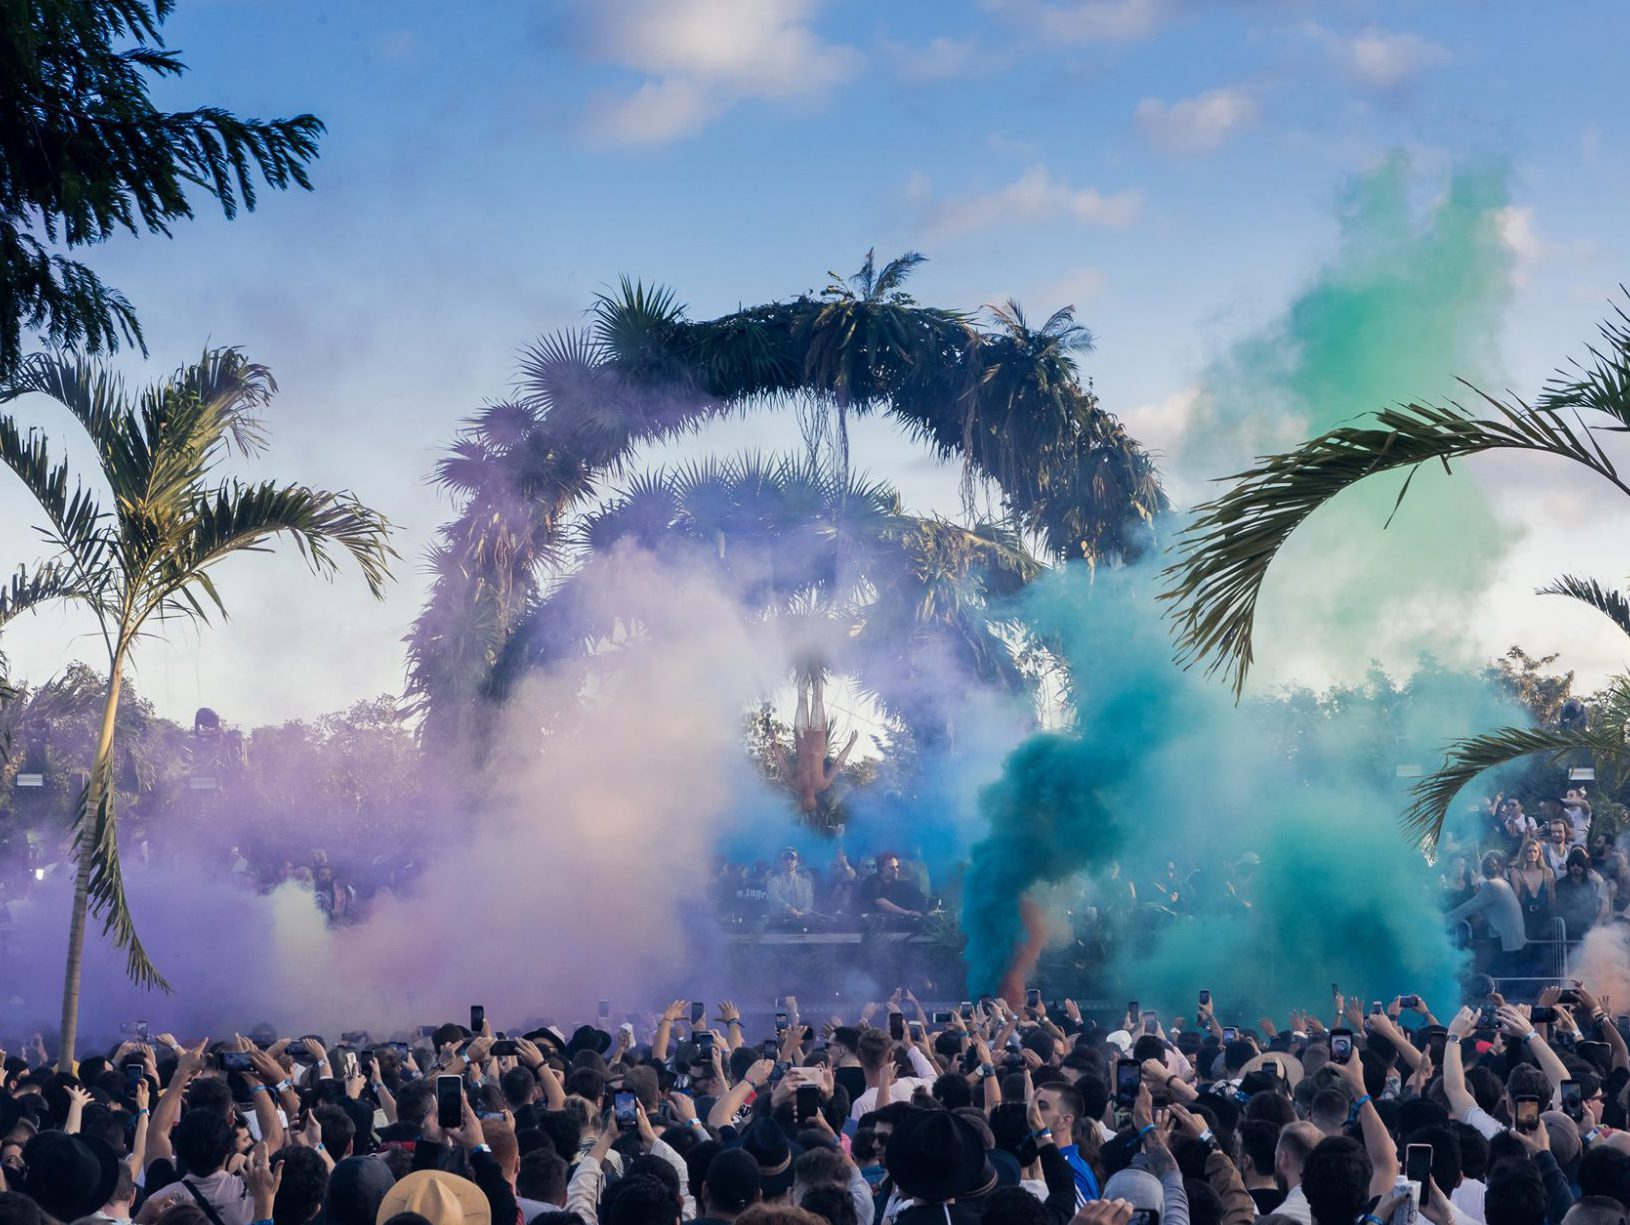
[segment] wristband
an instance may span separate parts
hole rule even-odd
[[[147,1108],[140,1108],[137,1112],[138,1117],[150,1115],[150,1110]]]
[[[325,1151],[325,1148],[323,1142],[319,1141],[314,1145],[315,1150],[321,1152]]]
[[[263,1083],[257,1083],[250,1086],[250,1090],[251,1094],[259,1092],[270,1092]]]
[[[1385,1225],[1380,1219],[1372,1214],[1365,1214],[1360,1219],[1360,1225]]]
[[[292,1078],[286,1077],[275,1086],[276,1092],[281,1093],[289,1091],[293,1088],[293,1083]]]
[[[1175,1073],[1167,1077],[1163,1084],[1163,1088],[1169,1088],[1173,1081],[1180,1079]]]
[[[470,1153],[477,1153],[484,1152],[490,1155],[492,1151],[491,1146],[485,1143],[481,1143],[471,1148]]]
[[[1156,1130],[1155,1126],[1152,1122],[1140,1129],[1138,1133],[1138,1137],[1141,1142],[1144,1138],[1149,1134]]]
[[[1045,1127],[1030,1133],[1030,1138],[1038,1140],[1052,1138],[1053,1134],[1050,1128]]]
[[[1538,1036],[1537,1031],[1532,1029],[1520,1037],[1520,1041],[1525,1045],[1531,1042]]]
[[[1353,1109],[1355,1113],[1361,1110],[1365,1104],[1369,1104],[1373,1102],[1372,1096],[1366,1093],[1354,1102]]]

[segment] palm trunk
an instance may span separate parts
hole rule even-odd
[[[61,1071],[72,1071],[77,1037],[77,1017],[80,995],[90,872],[94,849],[82,839],[77,845],[75,883],[64,984],[58,1066]],[[117,708],[122,685],[123,649],[115,653],[96,751],[87,785],[85,812],[87,822],[93,822],[102,800],[102,781],[112,779],[111,763],[115,733]]]

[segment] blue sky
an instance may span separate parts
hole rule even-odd
[[[624,273],[672,285],[698,315],[822,286],[829,269],[852,272],[868,247],[929,255],[913,286],[923,300],[970,308],[1014,295],[1036,316],[1071,302],[1099,341],[1085,365],[1104,401],[1157,449],[1171,446],[1200,373],[1237,338],[1274,316],[1330,250],[1340,185],[1398,148],[1408,153],[1428,194],[1454,164],[1508,164],[1515,274],[1501,351],[1509,385],[1526,390],[1585,339],[1629,267],[1622,221],[1630,195],[1630,162],[1606,106],[1619,97],[1630,11],[1616,3],[1294,3],[1289,0],[943,0],[870,4],[841,0],[491,0],[468,4],[182,0],[165,33],[193,70],[156,91],[164,105],[219,104],[257,116],[312,111],[329,125],[311,194],[264,195],[260,211],[229,223],[207,214],[169,240],[119,238],[87,257],[141,311],[157,371],[195,355],[206,342],[241,344],[280,378],[266,471],[354,491],[399,523],[400,581],[382,605],[349,573],[332,586],[307,581],[293,556],[233,561],[221,578],[233,622],[143,649],[137,683],[175,716],[208,702],[243,724],[315,713],[401,684],[400,640],[423,594],[422,552],[448,509],[423,479],[462,417],[509,386],[516,352],[539,333],[579,322],[594,292]],[[1531,581],[1573,561],[1596,571],[1615,537],[1589,521],[1607,503],[1541,474],[1485,472],[1512,516],[1534,521],[1491,600],[1486,647],[1565,636],[1569,662],[1596,676],[1614,660],[1611,639],[1585,615],[1533,607]],[[898,482],[914,509],[956,512],[956,478],[879,424],[859,431],[856,465]],[[72,653],[95,658],[83,624],[53,612],[8,631],[5,647],[19,673],[39,680]],[[794,446],[791,421],[753,416],[687,441],[685,450]],[[1172,471],[1174,488],[1192,492],[1210,472]],[[14,524],[27,508],[8,486],[0,508]],[[5,563],[29,557],[28,541],[13,532]]]

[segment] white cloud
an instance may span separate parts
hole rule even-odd
[[[1174,0],[1020,0],[984,0],[984,7],[997,12],[1049,39],[1076,43],[1097,42],[1128,42],[1147,38],[1167,23],[1176,7]]]
[[[642,74],[645,78],[630,94],[602,99],[591,110],[590,131],[613,143],[658,143],[691,135],[736,104],[749,100],[792,101],[819,98],[857,72],[862,58],[853,48],[825,41],[808,24],[818,0],[580,0],[581,35],[592,57]]]
[[[1072,306],[1078,310],[1098,295],[1105,282],[1105,275],[1099,267],[1083,266],[1070,270],[1038,286],[1032,297],[1038,307],[1050,312],[1064,306]]]
[[[1135,406],[1121,413],[1121,418],[1127,429],[1144,447],[1159,455],[1171,455],[1178,452],[1184,433],[1194,418],[1200,403],[1201,393],[1198,387],[1190,386],[1178,390],[1159,400]],[[1167,480],[1181,480],[1184,474],[1166,472]]]
[[[1307,30],[1313,37],[1323,43],[1341,70],[1352,80],[1363,87],[1384,91],[1392,91],[1406,86],[1425,69],[1447,62],[1449,55],[1445,49],[1412,33],[1389,31],[1373,26],[1353,35],[1340,35],[1317,25],[1310,25]]]
[[[1055,177],[1047,167],[1037,164],[1024,171],[1016,181],[991,192],[932,202],[931,185],[925,177],[914,173],[907,189],[908,199],[926,205],[926,229],[930,237],[939,238],[995,227],[1059,222],[1122,228],[1132,225],[1141,211],[1142,197],[1136,190],[1105,194],[1094,188],[1076,188]]]
[[[1140,130],[1157,147],[1173,153],[1209,152],[1218,148],[1230,138],[1252,125],[1259,115],[1257,100],[1243,88],[1226,86],[1169,104],[1154,98],[1144,98],[1136,108],[1135,119]]]
[[[982,66],[978,55],[979,45],[974,39],[961,40],[940,36],[921,46],[914,46],[898,43],[889,43],[884,46],[897,65],[902,77],[912,81],[934,81],[950,79],[965,75]]]

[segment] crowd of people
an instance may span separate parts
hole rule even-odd
[[[1527,812],[1521,799],[1498,794],[1488,800],[1486,817],[1472,839],[1449,834],[1440,846],[1445,909],[1450,923],[1467,922],[1481,957],[1479,968],[1510,977],[1542,970],[1546,953],[1556,945],[1577,942],[1595,925],[1624,919],[1630,904],[1630,856],[1606,831],[1593,826],[1592,804],[1583,790],[1569,789],[1560,798],[1540,801],[1538,819]]]
[[[1415,995],[1368,1006],[1334,997],[1324,1018],[1311,1011],[1240,1027],[1221,1025],[1209,992],[1201,992],[1192,1024],[1138,1009],[1099,1025],[1068,1000],[1049,1007],[1032,991],[1019,1008],[996,998],[927,1008],[905,990],[852,1016],[803,1018],[793,998],[753,1033],[735,1005],[674,1001],[653,1025],[495,1032],[483,1014],[379,1041],[364,1033],[287,1038],[263,1028],[227,1041],[139,1033],[113,1050],[61,1067],[42,1036],[5,1058],[0,1113],[0,1225],[139,1221],[146,1225],[924,1225],[1412,1225],[1422,1215],[1434,1225],[1625,1225],[1630,1210],[1629,1053],[1605,1001],[1576,986],[1550,989],[1532,1009],[1484,992],[1441,1023]]]

